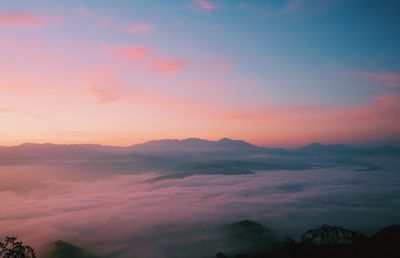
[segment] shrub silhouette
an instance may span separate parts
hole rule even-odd
[[[350,244],[357,243],[367,240],[369,238],[362,233],[345,229],[338,226],[330,226],[325,224],[320,227],[315,229],[311,229],[305,232],[301,237],[302,242],[303,244],[320,245]]]
[[[318,258],[322,257],[327,258],[341,258],[346,257],[350,258],[367,257],[368,252],[367,248],[369,239],[365,234],[355,231],[348,230],[337,226],[330,226],[326,224],[316,229],[310,229],[301,235],[301,240],[299,243],[288,237],[285,241],[287,249],[291,254],[291,257],[296,257]]]
[[[0,258],[36,258],[36,255],[34,251],[30,246],[25,245],[24,246],[22,241],[17,241],[17,237],[6,237],[4,242],[0,242]]]
[[[383,229],[370,237],[362,233],[345,229],[338,226],[321,225],[321,227],[308,230],[301,235],[299,243],[290,237],[286,237],[281,249],[276,252],[269,250],[259,253],[249,250],[249,254],[243,256],[239,255],[233,257],[260,258],[349,258],[400,258],[400,225],[394,225]],[[218,253],[216,258],[231,258],[234,256],[228,256],[223,253]]]

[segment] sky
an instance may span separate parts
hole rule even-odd
[[[38,1],[0,0],[0,145],[16,145],[24,142],[93,143],[124,146],[155,139],[197,137],[215,140],[225,137],[245,140],[262,146],[295,146],[313,142],[334,143],[387,142],[400,139],[400,34],[399,1],[339,0],[152,0],[110,1],[44,0]]]

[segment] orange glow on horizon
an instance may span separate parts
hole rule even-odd
[[[182,29],[177,25],[170,25],[170,31],[157,29],[155,25],[139,21],[120,21],[116,18],[105,26],[99,26],[107,17],[96,17],[93,12],[80,8],[73,18],[66,16],[64,22],[31,13],[0,12],[0,30],[5,31],[0,38],[0,110],[1,127],[0,145],[16,145],[24,142],[81,143],[90,143],[125,146],[150,140],[170,138],[181,139],[193,137],[216,140],[224,137],[246,140],[257,145],[270,146],[296,146],[313,142],[342,143],[394,139],[400,137],[400,95],[392,90],[399,84],[399,74],[395,72],[344,72],[330,80],[358,77],[371,83],[380,83],[379,88],[359,99],[357,90],[345,92],[344,96],[351,95],[355,99],[337,100],[318,99],[306,86],[314,78],[304,78],[305,83],[301,80],[287,78],[291,70],[279,78],[270,73],[248,69],[245,62],[236,62],[232,52],[214,51],[198,51],[183,38],[177,38],[167,34]],[[197,10],[211,12],[221,8],[206,1],[195,1]],[[298,84],[305,89],[302,96],[292,90]],[[184,47],[172,46],[180,40],[185,43]],[[71,31],[80,31],[76,35],[67,34]],[[208,48],[206,44],[195,46]],[[321,80],[319,84],[324,85],[325,81]],[[73,23],[76,18],[79,25]],[[165,42],[158,40],[165,37]]]

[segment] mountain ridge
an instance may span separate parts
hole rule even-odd
[[[317,153],[321,151],[326,152],[358,152],[363,151],[388,152],[400,152],[400,147],[386,144],[373,147],[365,147],[342,144],[325,144],[318,142],[311,143],[301,147],[294,148],[272,147],[260,146],[249,143],[243,140],[237,140],[224,137],[216,141],[192,137],[191,138],[179,139],[164,139],[147,141],[143,143],[135,144],[127,146],[118,146],[98,144],[92,144],[88,143],[82,144],[68,144],[46,143],[36,143],[28,142],[17,145],[9,146],[4,146],[0,145],[0,150],[9,149],[40,148],[48,147],[49,148],[84,148],[98,150],[106,149],[123,150],[135,150],[147,148],[180,148],[189,147],[194,149],[211,148],[245,148],[251,150],[273,150],[290,151],[294,153],[306,153],[310,154]]]

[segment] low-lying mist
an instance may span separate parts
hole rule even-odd
[[[1,210],[0,215],[0,236],[15,235],[34,248],[45,257],[50,243],[60,239],[78,246],[90,254],[81,257],[189,257],[214,257],[218,251],[240,250],[241,248],[224,229],[224,225],[247,219],[259,222],[270,229],[275,239],[283,239],[286,234],[296,237],[307,229],[326,223],[339,225],[356,230],[371,233],[384,226],[399,223],[400,211],[400,177],[396,169],[362,170],[350,166],[295,170],[257,171],[253,174],[233,175],[195,175],[182,178],[161,180],[150,183],[146,180],[159,176],[159,172],[122,173],[111,166],[105,171],[98,172],[85,166],[51,165],[11,165],[0,167],[1,182],[0,187]]]

